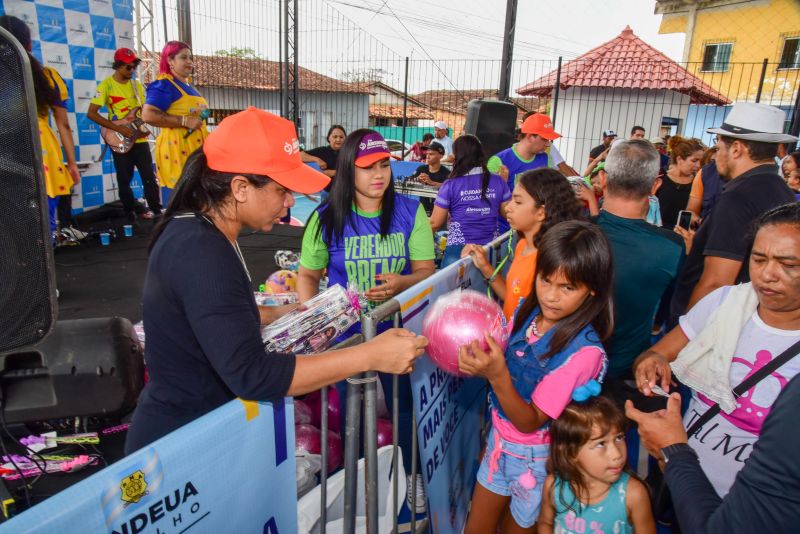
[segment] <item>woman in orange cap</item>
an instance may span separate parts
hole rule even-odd
[[[391,330],[369,342],[350,348],[311,356],[265,353],[258,325],[271,317],[259,312],[252,294],[250,277],[236,239],[243,226],[267,232],[294,202],[293,192],[308,194],[321,190],[329,179],[301,162],[295,128],[291,122],[253,107],[226,118],[189,159],[162,221],[154,231],[143,295],[143,313],[147,338],[146,357],[150,379],[140,397],[126,441],[126,453],[130,453],[236,397],[267,400],[314,391],[326,385],[369,370],[400,374],[412,371],[414,360],[421,355],[428,340],[402,329]]]

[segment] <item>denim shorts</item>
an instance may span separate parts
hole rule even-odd
[[[520,527],[527,528],[535,524],[538,519],[542,496],[542,489],[546,476],[546,462],[549,451],[549,444],[533,445],[523,445],[502,440],[494,428],[489,432],[485,454],[477,475],[477,481],[488,490],[499,495],[511,497],[510,510],[513,518]]]

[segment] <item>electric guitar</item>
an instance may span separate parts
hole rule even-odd
[[[102,138],[113,152],[118,153],[126,153],[130,151],[134,144],[138,139],[147,137],[151,134],[150,130],[146,127],[139,114],[141,108],[137,107],[130,110],[124,118],[118,120],[112,121],[113,123],[131,129],[131,135],[127,137],[116,131],[103,127],[99,130]]]

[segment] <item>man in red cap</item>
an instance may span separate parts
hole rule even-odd
[[[142,84],[133,78],[134,72],[140,61],[132,49],[120,48],[115,52],[112,67],[115,73],[98,84],[96,95],[91,101],[87,114],[89,118],[101,126],[118,133],[130,139],[136,132],[129,126],[114,123],[132,113],[140,114],[140,109],[145,101],[145,93]],[[127,217],[133,221],[137,215],[144,219],[150,219],[161,212],[160,196],[149,145],[146,137],[139,137],[130,150],[124,153],[112,152],[114,160],[120,199]],[[139,170],[143,187],[149,210],[136,202],[131,187],[134,168]],[[104,117],[98,112],[101,107],[108,108],[108,116]]]

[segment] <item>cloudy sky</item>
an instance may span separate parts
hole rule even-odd
[[[500,74],[506,0],[299,0],[299,30],[298,45],[300,65],[332,77],[346,79],[348,74],[379,70],[384,81],[397,88],[404,86],[404,58],[410,57],[409,90],[497,87]],[[516,87],[554,69],[559,55],[567,61],[615,37],[628,25],[645,41],[675,59],[681,59],[683,34],[658,35],[661,15],[654,15],[655,0],[519,0],[511,86]],[[277,0],[192,0],[193,45],[196,54],[212,54],[221,49],[251,48],[258,57],[273,60],[279,59],[281,1]],[[177,39],[175,0],[166,0],[167,38]],[[164,41],[161,2],[153,2],[156,9],[154,31],[155,49],[159,50]]]
[[[344,14],[378,39],[403,55],[410,54],[417,58],[430,56],[436,59],[498,59],[501,54],[506,5],[505,0],[442,0],[435,2],[416,0],[327,0],[327,4]],[[644,40],[675,59],[681,59],[683,34],[659,35],[658,31],[661,15],[654,15],[655,0],[563,0],[559,1],[521,0],[518,4],[514,57],[521,59],[546,59],[575,56],[616,36],[628,25]]]

